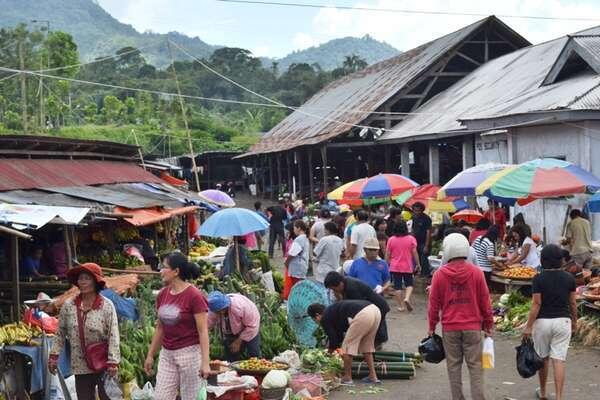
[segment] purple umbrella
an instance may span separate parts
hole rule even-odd
[[[200,197],[207,202],[217,205],[221,207],[225,207],[227,208],[235,206],[235,202],[229,195],[224,192],[218,190],[210,189],[209,190],[205,190],[198,193],[199,197]]]

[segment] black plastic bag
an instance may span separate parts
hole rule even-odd
[[[534,348],[533,341],[529,338],[523,338],[521,345],[516,347],[517,354],[516,356],[517,370],[521,377],[525,378],[529,378],[535,375],[544,365],[544,361],[537,353]]]
[[[421,340],[418,350],[421,355],[422,355],[424,360],[430,363],[439,363],[445,359],[445,354],[443,346],[442,339],[439,335],[435,334],[433,336],[427,337]]]

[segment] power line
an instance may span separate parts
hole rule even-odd
[[[235,3],[253,5],[261,5],[282,6],[321,9],[335,9],[353,11],[370,11],[392,13],[430,15],[489,17],[489,14],[469,12],[436,11],[426,10],[403,9],[389,8],[379,8],[359,6],[327,5],[329,4],[307,3],[284,2],[270,1],[246,0],[216,0],[227,3]],[[600,18],[578,17],[557,17],[529,15],[496,14],[497,17],[506,18],[528,19],[541,20],[568,21],[600,21]]]
[[[12,74],[2,78],[0,78],[0,82],[4,81],[19,75],[19,73],[14,73]]]

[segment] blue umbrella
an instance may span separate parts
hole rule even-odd
[[[269,227],[269,223],[262,217],[253,211],[241,208],[231,208],[218,211],[209,217],[201,226],[198,232],[200,236],[222,237],[242,236],[252,232],[262,231]]]
[[[299,342],[302,346],[313,347],[317,345],[314,334],[318,327],[316,323],[308,316],[307,311],[309,305],[313,303],[320,303],[326,306],[329,304],[327,290],[321,285],[315,282],[308,280],[302,280],[294,285],[288,298],[287,308],[288,314],[288,324],[294,332]]]
[[[598,192],[597,192],[592,196],[591,197],[586,204],[585,209],[588,213],[599,213],[600,211],[600,191]]]

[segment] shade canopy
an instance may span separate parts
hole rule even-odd
[[[482,213],[476,210],[470,209],[466,209],[458,212],[452,215],[452,221],[464,221],[470,224],[476,224],[484,217]]]
[[[500,171],[502,171],[511,166],[512,165],[504,164],[488,163],[469,168],[459,173],[439,189],[437,195],[440,200],[450,196],[475,196],[477,187],[488,178]]]
[[[594,193],[600,189],[600,179],[578,166],[566,161],[549,158],[532,160],[518,165],[509,167],[489,177],[476,188],[476,195],[482,195],[502,201],[504,199],[512,199],[523,205],[537,199],[554,198],[586,193]]]
[[[198,232],[200,236],[222,237],[242,236],[252,232],[262,231],[269,227],[269,223],[262,217],[255,212],[244,208],[230,208],[220,210],[209,217],[201,226]]]
[[[226,193],[219,190],[212,189],[208,189],[200,192],[198,194],[199,197],[209,203],[217,205],[221,207],[234,207],[236,204],[234,200]]]
[[[410,179],[398,174],[379,174],[371,177],[359,179],[353,182],[344,189],[343,193],[342,200],[361,200],[366,203],[386,200],[392,197],[419,186],[418,184]]]
[[[408,207],[412,207],[415,203],[420,202],[424,204],[427,211],[432,212],[456,212],[456,211],[468,208],[468,204],[461,198],[457,197],[451,197],[439,199],[437,197],[440,186],[431,184],[426,184],[407,191],[394,198],[395,201],[399,204]]]

